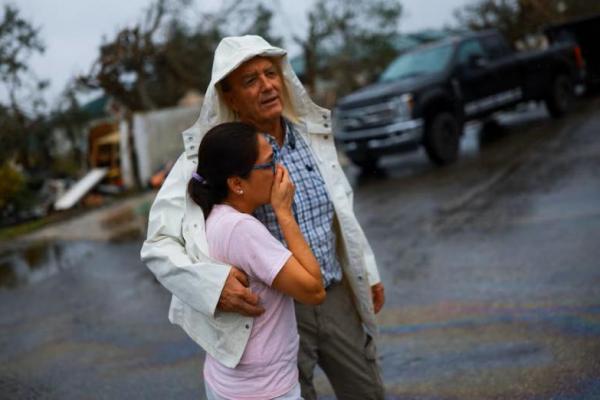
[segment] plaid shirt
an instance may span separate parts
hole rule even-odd
[[[279,149],[279,160],[288,170],[291,178],[296,188],[293,204],[293,212],[296,220],[307,242],[320,264],[324,286],[327,287],[333,283],[342,281],[342,270],[336,255],[336,236],[333,230],[334,207],[328,196],[323,179],[313,158],[311,150],[301,136],[295,133],[290,123],[285,121],[285,134],[283,146],[279,148],[277,143],[273,137],[268,136],[272,145]],[[284,243],[284,238],[271,205],[264,205],[255,210],[254,216],[264,224],[274,237]]]

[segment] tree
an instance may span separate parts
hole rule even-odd
[[[68,83],[60,98],[56,107],[49,116],[50,126],[61,128],[64,133],[64,139],[69,143],[70,149],[70,157],[55,165],[55,173],[57,168],[60,176],[67,174],[65,165],[70,166],[71,174],[76,173],[81,169],[87,165],[87,154],[83,153],[81,144],[85,134],[85,124],[90,120],[90,116],[82,109],[77,97],[77,86],[73,81]]]
[[[165,85],[165,90],[171,90],[171,105],[175,103],[187,90],[192,89],[202,92],[206,89],[210,80],[212,67],[212,56],[221,38],[222,32],[214,26],[208,25],[200,25],[192,30],[175,19],[170,22],[166,39],[163,47],[158,70],[171,81]]]
[[[271,28],[272,19],[274,15],[270,2],[258,0],[252,0],[243,2],[235,1],[231,2],[231,6],[224,8],[219,14],[220,25],[224,25],[227,32],[232,35],[244,35],[249,34],[261,36],[271,44],[275,46],[282,47],[283,43],[282,37],[273,34]]]
[[[302,47],[302,54],[304,61],[304,83],[311,95],[316,93],[316,83],[319,72],[319,66],[324,64],[317,56],[317,50],[321,42],[333,33],[334,27],[326,21],[320,18],[321,13],[324,12],[325,6],[323,2],[319,2],[315,6],[308,14],[308,30],[305,40],[297,36],[293,39]]]
[[[35,53],[43,53],[44,46],[39,36],[39,30],[21,16],[19,11],[15,6],[5,5],[3,9],[3,14],[0,20],[0,85],[5,89],[6,97],[0,99],[0,140],[3,144],[0,148],[0,166],[14,157],[27,169],[34,166],[36,158],[47,159],[47,154],[35,152],[36,145],[43,144],[45,138],[41,130],[44,120],[42,112],[45,105],[41,93],[46,86],[48,82],[38,79],[28,65],[29,58]]]
[[[19,10],[14,6],[4,5],[0,18],[0,84],[4,94],[0,98],[0,171],[0,215],[3,219],[22,208],[30,206],[31,196],[27,186],[27,177],[13,164],[13,160],[27,171],[49,164],[49,156],[45,148],[47,138],[44,131],[46,121],[42,112],[45,105],[41,93],[48,83],[37,78],[28,65],[29,58],[36,53],[43,53],[44,47],[39,35],[39,30],[21,16]]]
[[[314,88],[317,77],[326,78],[334,81],[337,93],[343,95],[373,80],[396,55],[392,40],[397,37],[402,7],[398,0],[318,0],[308,14],[309,26],[307,35],[304,39],[296,37],[296,42],[301,45],[304,53],[307,87]]]
[[[100,53],[89,74],[80,78],[79,82],[88,88],[101,89],[127,107],[130,111],[140,111],[172,106],[190,89],[204,92],[210,80],[213,54],[221,38],[227,34],[259,34],[277,45],[282,39],[270,34],[270,25],[273,14],[271,10],[260,1],[226,2],[218,12],[202,14],[198,26],[188,26],[180,16],[189,4],[189,0],[157,0],[149,9],[143,22],[138,23],[133,26],[122,29],[113,40],[108,41],[101,46]]]
[[[478,0],[454,12],[459,26],[465,26],[474,30],[480,30],[492,28],[497,28],[512,42],[522,38],[529,34],[537,33],[544,26],[551,23],[563,22],[573,18],[600,13],[600,3],[596,1],[577,0]]]
[[[102,89],[132,110],[141,110],[154,109],[159,105],[157,99],[152,97],[150,93],[150,87],[152,80],[156,78],[156,66],[159,53],[154,36],[159,28],[166,9],[164,0],[158,0],[148,11],[143,22],[121,30],[112,41],[103,44],[100,49],[100,54],[88,75],[80,78],[80,82],[87,87],[95,89]]]
[[[37,91],[44,88],[47,83],[36,78],[28,65],[29,58],[36,53],[43,53],[45,48],[39,36],[39,30],[20,16],[19,10],[14,6],[6,4],[4,8],[2,18],[0,22],[0,81],[5,88],[8,95],[8,107],[15,109],[20,109],[19,95],[23,89],[30,89]],[[41,99],[36,96],[34,106],[41,106]]]

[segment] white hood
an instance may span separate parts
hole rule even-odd
[[[182,133],[184,142],[186,157],[191,158],[196,157],[199,144],[206,131],[221,123],[235,121],[235,115],[227,106],[220,93],[217,83],[245,62],[257,56],[275,57],[279,62],[285,87],[282,96],[284,103],[283,115],[290,120],[306,119],[311,111],[328,112],[313,103],[290,65],[286,51],[280,48],[272,46],[260,36],[247,35],[236,37],[227,37],[221,40],[215,52],[213,64],[211,80],[205,94],[199,117],[192,127]]]

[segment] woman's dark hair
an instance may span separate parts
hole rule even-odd
[[[234,176],[245,178],[249,175],[258,157],[258,145],[257,132],[254,126],[238,122],[232,122],[218,125],[209,130],[202,140],[198,150],[198,164],[196,172],[201,177],[201,181],[195,178],[191,178],[188,185],[188,191],[192,200],[201,207],[205,218],[209,215],[214,205],[222,202],[228,195],[227,178]]]

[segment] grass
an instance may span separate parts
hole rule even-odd
[[[10,226],[0,228],[0,243],[8,241],[33,232],[50,224],[62,221],[84,214],[93,210],[93,208],[78,206],[69,210],[53,213],[39,219],[33,220]],[[105,207],[116,204],[130,197],[140,194],[138,191],[129,191],[113,196],[107,196],[106,203],[100,207]],[[152,201],[148,200],[143,202],[135,207],[133,212],[143,218],[147,218]]]
[[[30,233],[47,225],[48,224],[57,220],[54,216],[49,216],[38,219],[7,227],[0,228],[0,242],[9,240]]]

